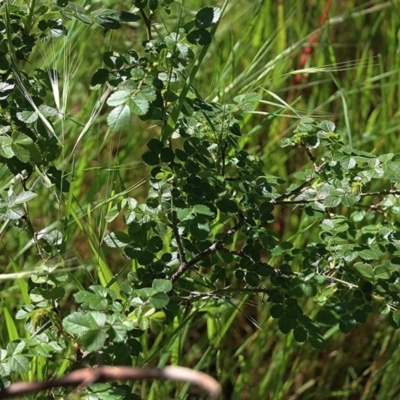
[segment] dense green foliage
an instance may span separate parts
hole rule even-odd
[[[281,58],[293,51],[278,30],[275,59],[265,49],[273,42],[262,45],[252,30],[266,11],[261,2],[254,6],[254,18],[246,35],[236,41],[252,41],[257,53],[242,74],[228,78],[247,44],[235,46],[230,54],[212,54],[232,2],[188,10],[177,1],[136,0],[132,9],[122,1],[118,9],[63,1],[30,3],[29,7],[4,3],[0,10],[0,200],[2,281],[6,282],[2,296],[4,320],[0,354],[0,375],[4,385],[19,379],[48,379],[85,365],[150,365],[183,364],[210,371],[222,381],[240,381],[226,398],[245,398],[253,367],[245,366],[241,340],[248,332],[237,332],[235,367],[224,362],[224,341],[241,309],[256,301],[257,319],[268,321],[269,336],[282,332],[292,349],[305,348],[327,354],[327,340],[339,329],[342,336],[385,315],[385,327],[391,332],[400,327],[400,235],[399,214],[400,152],[391,138],[398,127],[398,104],[379,103],[387,117],[385,129],[379,126],[378,108],[358,111],[366,105],[356,99],[364,89],[359,82],[354,95],[341,89],[340,63],[330,68],[302,68],[300,74],[327,73],[338,90],[329,96],[322,89],[303,103],[294,90],[284,100],[282,87],[263,87],[269,72],[276,83],[286,76],[275,73]],[[92,385],[85,398],[135,398],[133,391],[145,398],[190,398],[188,386],[176,388],[170,384],[112,384]],[[90,45],[86,31],[107,37],[107,44],[88,56],[86,80],[74,81],[81,68],[72,66],[66,38],[77,39],[83,47]],[[281,357],[281,379],[276,386],[265,378],[250,398],[284,398],[285,355]],[[322,115],[306,103],[329,102],[340,98],[343,116]],[[375,65],[367,52],[360,57],[358,75]],[[364,137],[351,133],[360,129],[354,112],[369,120]],[[68,92],[71,82],[90,87],[91,95]],[[245,329],[255,330],[252,352],[258,352],[257,332],[267,330],[256,322]],[[399,82],[379,85],[383,97],[390,90],[394,100]],[[210,56],[226,60],[225,66],[212,69]],[[375,127],[388,141],[387,147],[374,139]],[[399,70],[387,71],[382,79],[398,78]],[[135,46],[122,43],[125,35],[134,37]],[[372,87],[377,76],[359,80]],[[368,9],[360,7],[361,16],[384,8]],[[65,396],[65,389],[57,389],[55,396]],[[260,132],[269,131],[264,143]],[[289,127],[286,117],[296,119]],[[82,117],[73,105],[83,108]],[[331,60],[335,61],[333,49],[329,49]],[[139,171],[132,180],[129,171]],[[51,47],[56,53],[50,63]]]

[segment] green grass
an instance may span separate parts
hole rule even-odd
[[[229,102],[239,93],[260,91],[264,101],[244,118],[242,146],[263,157],[267,173],[286,178],[307,162],[292,150],[279,148],[281,139],[289,134],[300,116],[324,117],[335,121],[344,134],[346,142],[355,147],[376,153],[399,152],[400,116],[400,60],[399,55],[400,1],[359,1],[333,2],[328,21],[320,28],[318,20],[325,2],[229,0],[212,45],[197,55],[198,68],[189,79],[204,98]],[[292,337],[280,334],[275,322],[269,315],[266,300],[262,296],[252,295],[232,306],[224,305],[218,311],[207,302],[181,316],[166,332],[143,338],[144,356],[137,359],[137,365],[158,365],[173,364],[193,367],[212,373],[223,384],[224,399],[264,399],[279,400],[338,399],[387,400],[400,398],[398,372],[400,367],[399,336],[377,312],[366,324],[345,335],[334,330],[327,331],[328,349],[322,352],[296,343]],[[115,43],[120,50],[135,47],[144,33],[140,28],[108,33],[71,21],[68,36],[54,42],[50,54],[45,43],[22,68],[34,68],[42,64],[61,71],[60,93],[56,100],[65,116],[55,127],[64,148],[57,162],[71,182],[70,194],[61,196],[41,185],[37,185],[38,201],[32,202],[29,211],[36,233],[55,226],[64,232],[67,245],[64,254],[51,261],[67,260],[76,284],[67,286],[68,296],[80,285],[107,284],[127,263],[117,251],[104,247],[102,240],[107,230],[122,226],[119,218],[108,226],[104,218],[118,200],[127,195],[142,198],[146,190],[147,169],[140,163],[147,139],[159,136],[160,128],[136,120],[123,132],[113,133],[107,128],[103,92],[89,89],[91,76],[103,64],[100,55]],[[2,274],[33,270],[38,262],[35,247],[27,232],[2,225],[0,229],[0,263]],[[9,341],[26,335],[23,324],[12,316],[28,300],[25,280],[15,279],[2,282],[0,301],[0,343],[3,348]],[[305,246],[317,231],[298,215],[280,207],[276,215],[275,229],[282,240],[295,237],[297,247]],[[176,399],[192,398],[186,385],[147,382],[136,386],[144,399],[167,398],[168,388]],[[185,16],[210,2],[187,0],[173,6],[171,15],[157,16],[160,32],[178,22],[179,14]],[[299,59],[304,45],[316,29],[321,32],[306,66],[300,66]],[[1,187],[7,187],[10,177],[0,168]],[[295,70],[302,70],[301,85],[292,84]],[[57,365],[59,375],[69,365]],[[310,301],[308,306],[311,313],[314,304]],[[112,287],[118,290],[117,280]]]

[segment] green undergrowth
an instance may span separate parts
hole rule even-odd
[[[0,374],[4,384],[20,380],[56,378],[74,369],[101,363],[140,366],[182,365],[210,373],[222,384],[223,399],[396,399],[400,394],[397,376],[399,368],[398,253],[398,210],[400,98],[400,5],[398,1],[360,1],[332,2],[326,22],[318,24],[327,2],[271,1],[149,1],[128,2],[82,1],[80,8],[62,1],[3,2],[0,6],[0,95],[0,182],[1,196],[0,255],[1,275]],[[189,385],[164,382],[134,382],[128,387],[93,386],[91,398],[134,398],[120,391],[132,392],[144,399],[190,399],[201,394]],[[300,59],[311,38],[315,38],[305,64]],[[61,388],[54,396],[66,396]]]

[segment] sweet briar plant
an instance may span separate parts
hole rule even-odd
[[[367,320],[368,314],[378,309],[389,317],[394,327],[400,327],[399,295],[400,291],[400,239],[399,210],[400,154],[371,154],[348,146],[333,122],[303,118],[291,137],[283,140],[282,147],[292,146],[309,158],[303,169],[288,177],[271,176],[265,169],[262,160],[242,146],[241,120],[245,114],[254,109],[261,98],[260,93],[243,93],[227,104],[206,100],[195,88],[195,78],[216,30],[224,8],[206,7],[199,10],[193,19],[165,33],[152,24],[160,12],[169,13],[172,1],[136,0],[130,12],[102,9],[90,12],[77,3],[62,1],[30,8],[5,3],[1,6],[0,27],[0,160],[7,168],[2,170],[0,217],[9,229],[27,228],[41,258],[69,248],[63,230],[53,230],[38,237],[29,219],[29,205],[55,187],[61,198],[68,195],[70,184],[64,173],[66,159],[59,156],[63,146],[56,133],[65,114],[54,93],[57,89],[59,72],[36,69],[30,74],[21,67],[37,43],[68,34],[67,23],[71,18],[112,31],[139,20],[148,37],[138,49],[122,53],[111,50],[102,55],[105,67],[93,72],[92,89],[109,91],[107,126],[116,131],[126,128],[135,116],[159,127],[159,134],[149,140],[142,160],[149,168],[149,189],[145,202],[126,196],[111,208],[106,217],[108,223],[123,214],[126,230],[110,232],[103,241],[133,262],[131,271],[120,270],[112,277],[100,276],[99,284],[88,287],[77,283],[73,299],[75,312],[55,311],[55,305],[65,297],[64,283],[73,279],[69,274],[39,274],[29,277],[29,301],[14,316],[26,321],[26,338],[11,341],[0,353],[0,373],[4,385],[16,377],[27,377],[32,360],[38,361],[43,379],[50,376],[56,362],[62,363],[62,371],[66,372],[82,364],[131,365],[142,353],[140,337],[148,332],[159,333],[172,324],[177,315],[190,312],[191,306],[209,301],[213,308],[247,293],[263,293],[271,316],[277,320],[280,331],[321,350],[325,349],[324,330],[337,324],[344,334]],[[274,213],[279,206],[303,216],[318,233],[305,247],[298,248],[294,241],[281,241],[274,229]],[[90,398],[133,398],[128,385],[109,385],[92,386]],[[312,301],[315,306],[311,315],[304,312],[305,301]]]

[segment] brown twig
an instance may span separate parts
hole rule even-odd
[[[181,241],[178,225],[178,220],[176,211],[172,208],[174,208],[173,200],[173,196],[171,196],[172,222],[172,228],[176,243],[180,260],[181,263],[185,264],[187,263],[185,251]],[[172,187],[174,188],[176,187],[174,183],[173,183]]]
[[[0,399],[13,398],[27,394],[58,387],[76,386],[81,390],[95,382],[104,382],[117,380],[121,381],[149,379],[157,379],[175,381],[185,381],[195,384],[207,391],[209,400],[215,399],[219,396],[221,389],[220,384],[213,378],[205,373],[182,367],[174,366],[169,366],[162,368],[140,368],[121,366],[103,366],[95,368],[87,368],[74,371],[60,378],[41,382],[20,382],[12,384],[7,388],[0,391]]]
[[[290,204],[293,202],[289,201],[285,201],[286,198],[299,194],[304,187],[316,178],[312,175],[306,179],[303,183],[296,188],[281,195],[275,199],[271,199],[270,202],[272,204]],[[315,173],[318,174],[322,171],[326,164],[327,163],[323,163],[319,166],[315,167]],[[317,200],[318,199],[314,199],[310,201],[312,202]]]
[[[239,220],[235,226],[227,231],[225,235],[210,246],[195,256],[194,258],[187,262],[183,262],[181,259],[181,263],[177,271],[172,275],[171,279],[172,283],[176,282],[185,272],[209,255],[212,254],[221,249],[224,243],[227,239],[233,235],[244,225],[245,219],[243,215],[240,215]]]
[[[185,296],[172,296],[170,299],[177,301],[194,302],[194,301],[218,298],[218,296],[223,296],[239,294],[269,294],[270,290],[269,288],[263,287],[256,288],[256,287],[249,288],[245,287],[241,288],[232,288],[230,286],[223,288],[219,288],[212,290],[209,292],[189,292],[189,294]],[[277,275],[279,270],[275,270],[274,271]]]
[[[400,190],[389,190],[385,191],[381,191],[371,192],[360,193],[358,194],[362,197],[375,196],[388,195],[392,194],[393,195],[400,195]]]
[[[151,29],[152,19],[154,14],[151,13],[151,11],[148,18],[143,10],[144,9],[140,9],[140,12],[144,21],[146,26],[147,35],[147,39],[149,42],[152,38]]]
[[[318,201],[322,201],[325,199],[321,198],[304,199],[296,200],[285,200],[289,197],[293,195],[298,194],[308,181],[307,181],[301,185],[297,188],[292,191],[286,193],[282,195],[275,199],[271,199],[270,202],[272,204],[303,204],[312,203]],[[389,190],[385,191],[380,191],[372,192],[358,193],[357,195],[361,197],[379,196],[386,195],[400,195],[400,190]],[[376,206],[373,208],[377,208]]]
[[[37,238],[37,234],[34,229],[30,219],[29,217],[29,213],[28,206],[25,202],[23,205],[25,213],[22,217],[21,219],[25,222],[30,235],[31,235],[33,241],[35,245],[37,253],[41,260],[45,260],[39,243]]]
[[[37,239],[37,234],[31,222],[29,215],[29,210],[28,205],[27,203],[23,203],[24,211],[25,212],[21,219],[25,221],[25,222],[29,232],[35,245],[38,255],[44,261],[44,257],[39,243]],[[28,177],[23,177],[21,180],[24,191],[28,191],[26,184]]]

